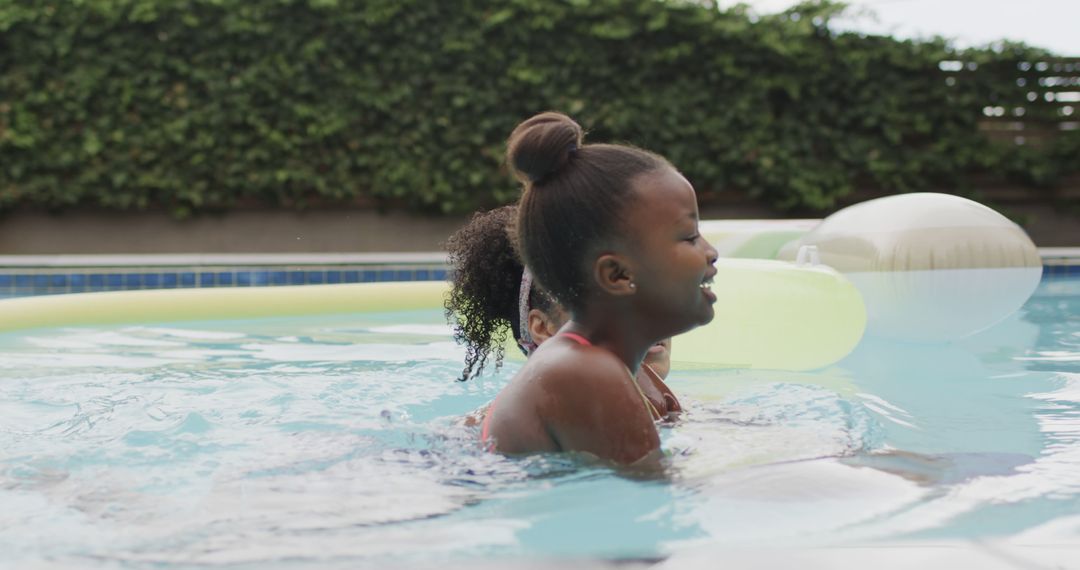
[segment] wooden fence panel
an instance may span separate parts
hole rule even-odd
[[[989,93],[978,125],[993,140],[1021,145],[1046,145],[1062,132],[1080,129],[1080,58],[1048,58],[1035,61],[1025,61],[997,66],[979,66],[972,62],[944,61],[939,65],[950,85],[965,81],[977,81],[980,75],[988,74],[999,79],[1006,78],[1016,88],[1007,92]]]

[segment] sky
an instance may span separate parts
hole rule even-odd
[[[957,47],[979,46],[1003,39],[1016,40],[1066,56],[1080,56],[1080,0],[846,0],[854,17],[838,20],[833,27],[907,38],[917,38],[939,35],[953,40]],[[740,3],[748,5],[758,14],[767,14],[779,11],[796,4],[797,0],[721,0],[720,5],[726,8]]]

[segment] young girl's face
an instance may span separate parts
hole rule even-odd
[[[710,322],[714,315],[713,303],[717,300],[709,287],[715,274],[716,251],[698,232],[699,216],[695,192],[689,182],[673,168],[665,168],[638,177],[634,182],[637,199],[626,214],[626,228],[629,232],[630,276],[635,285],[635,302],[649,320],[668,336]]]

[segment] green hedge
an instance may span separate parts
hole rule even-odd
[[[698,3],[649,0],[7,0],[0,4],[0,208],[94,206],[118,209],[169,208],[178,215],[253,203],[289,206],[365,201],[456,213],[512,200],[518,192],[502,167],[503,141],[517,122],[538,110],[559,109],[574,115],[591,131],[591,141],[628,141],[663,153],[685,172],[706,197],[717,192],[744,192],[782,208],[826,208],[859,185],[894,191],[945,188],[967,191],[973,179],[1011,179],[1045,187],[1075,169],[1075,136],[1044,150],[991,144],[976,126],[987,101],[1022,101],[1024,93],[1009,74],[971,73],[948,85],[937,63],[954,59],[1002,70],[1044,54],[1021,46],[956,52],[941,42],[912,42],[829,32],[827,19],[839,9],[833,4],[806,4],[782,15],[755,20],[740,11],[717,12]]]

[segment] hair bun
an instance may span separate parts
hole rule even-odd
[[[534,116],[519,124],[511,134],[507,144],[507,161],[516,177],[524,184],[536,184],[562,169],[570,157],[582,144],[583,132],[580,126],[568,116],[555,112],[546,112]]]

